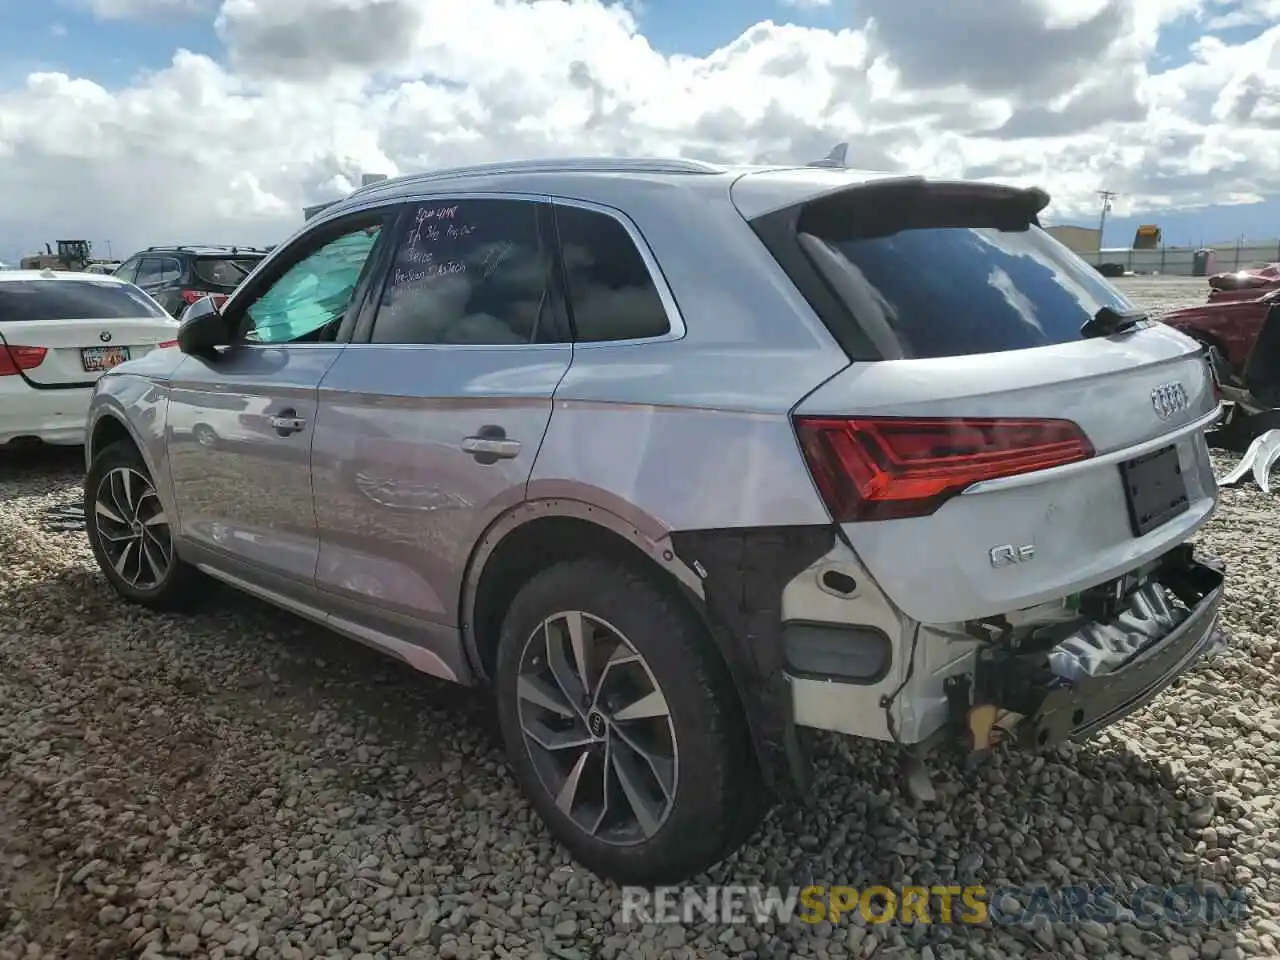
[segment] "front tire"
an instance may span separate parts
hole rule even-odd
[[[657,885],[685,880],[717,862],[750,832],[740,821],[744,798],[764,792],[744,722],[725,668],[698,618],[674,592],[626,566],[602,559],[590,558],[562,562],[536,575],[521,589],[505,617],[499,640],[496,682],[500,725],[516,778],[552,834],[581,865],[619,884]]]
[[[197,572],[177,555],[171,523],[149,471],[138,450],[128,441],[118,441],[103,448],[94,458],[86,476],[84,502],[86,530],[94,556],[114,591],[126,601],[161,610],[175,610],[192,603]]]

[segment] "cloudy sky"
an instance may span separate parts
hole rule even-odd
[[[848,139],[851,164],[944,176],[995,176],[1042,185],[1056,198],[1051,213],[1060,221],[1095,222],[1100,187],[1120,192],[1112,242],[1126,244],[1134,221],[1160,221],[1169,243],[1280,235],[1280,0],[462,0],[0,0],[0,261],[60,238],[84,237],[120,257],[143,245],[167,242],[274,242],[296,228],[303,204],[342,195],[363,171],[392,173],[478,160],[577,153],[677,154],[729,160],[805,161]]]

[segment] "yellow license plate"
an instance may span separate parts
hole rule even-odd
[[[85,372],[104,372],[130,359],[128,348],[124,347],[93,347],[82,349],[82,361]]]

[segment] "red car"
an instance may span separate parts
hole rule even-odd
[[[1219,302],[1256,299],[1260,295],[1273,290],[1280,290],[1280,262],[1261,267],[1214,275],[1209,278],[1210,291],[1208,299],[1210,303]]]
[[[1222,395],[1235,407],[1220,439],[1228,447],[1245,446],[1257,434],[1280,425],[1280,287],[1279,283],[1275,289],[1263,290],[1249,299],[1212,299],[1204,304],[1177,309],[1161,315],[1157,319],[1210,347]]]

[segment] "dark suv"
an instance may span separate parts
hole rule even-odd
[[[114,271],[114,275],[139,286],[155,299],[173,316],[178,317],[189,304],[211,293],[219,303],[232,292],[267,253],[269,248],[210,245],[152,246],[133,255]]]

